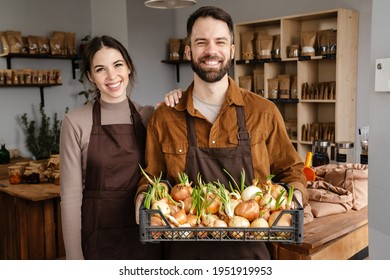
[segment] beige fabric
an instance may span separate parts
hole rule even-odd
[[[364,207],[368,204],[368,165],[362,164],[354,164],[331,164],[318,167],[315,168],[316,175],[319,180],[323,180],[335,186],[342,188],[351,192],[353,197],[353,209],[358,210]]]
[[[307,191],[308,191],[309,201],[314,217],[320,217],[345,212],[351,209],[352,205],[353,197],[351,192],[340,187],[333,186],[333,185],[325,181],[314,181],[308,182]]]

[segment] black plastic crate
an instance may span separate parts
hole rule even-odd
[[[268,228],[256,228],[210,227],[173,227],[169,225],[168,221],[159,210],[151,209],[145,209],[143,204],[140,209],[140,241],[144,243],[147,242],[174,241],[261,241],[265,241],[291,243],[303,243],[303,232],[304,216],[303,209],[299,202],[293,197],[294,204],[299,207],[291,210],[283,210],[274,222],[276,225],[280,218],[284,214],[292,216],[292,225],[287,227],[285,226],[272,226]],[[151,219],[152,215],[159,215],[168,226],[151,226]]]

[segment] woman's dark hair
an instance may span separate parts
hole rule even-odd
[[[203,6],[191,14],[187,21],[187,37],[190,38],[192,33],[193,26],[196,20],[201,17],[211,17],[217,20],[221,20],[227,24],[230,32],[232,42],[233,44],[233,36],[234,30],[233,21],[231,17],[228,13],[221,9],[217,7],[211,6]]]
[[[92,61],[95,53],[104,47],[106,47],[118,50],[122,55],[126,63],[130,70],[129,79],[129,83],[132,87],[134,85],[135,77],[135,68],[133,64],[132,60],[128,52],[124,46],[120,42],[113,38],[109,36],[104,35],[102,36],[98,36],[93,38],[88,44],[85,49],[83,53],[83,69],[84,73],[91,73]]]

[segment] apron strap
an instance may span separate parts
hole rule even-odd
[[[246,125],[244,109],[242,106],[236,106],[236,111],[238,127],[238,131],[237,136],[239,144],[239,146],[242,145],[250,145],[250,134],[247,130]],[[198,146],[197,145],[197,140],[195,127],[193,118],[186,110],[186,116],[187,130],[189,142],[189,146],[194,147]]]
[[[131,113],[131,118],[133,125],[135,133],[138,146],[141,151],[145,151],[145,147],[146,143],[145,144],[146,138],[146,129],[142,122],[142,119],[139,113],[136,109],[134,105],[128,97],[127,97]]]

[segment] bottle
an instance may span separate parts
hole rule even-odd
[[[10,162],[10,154],[8,150],[6,149],[4,141],[1,142],[0,157],[0,164],[9,164]]]

